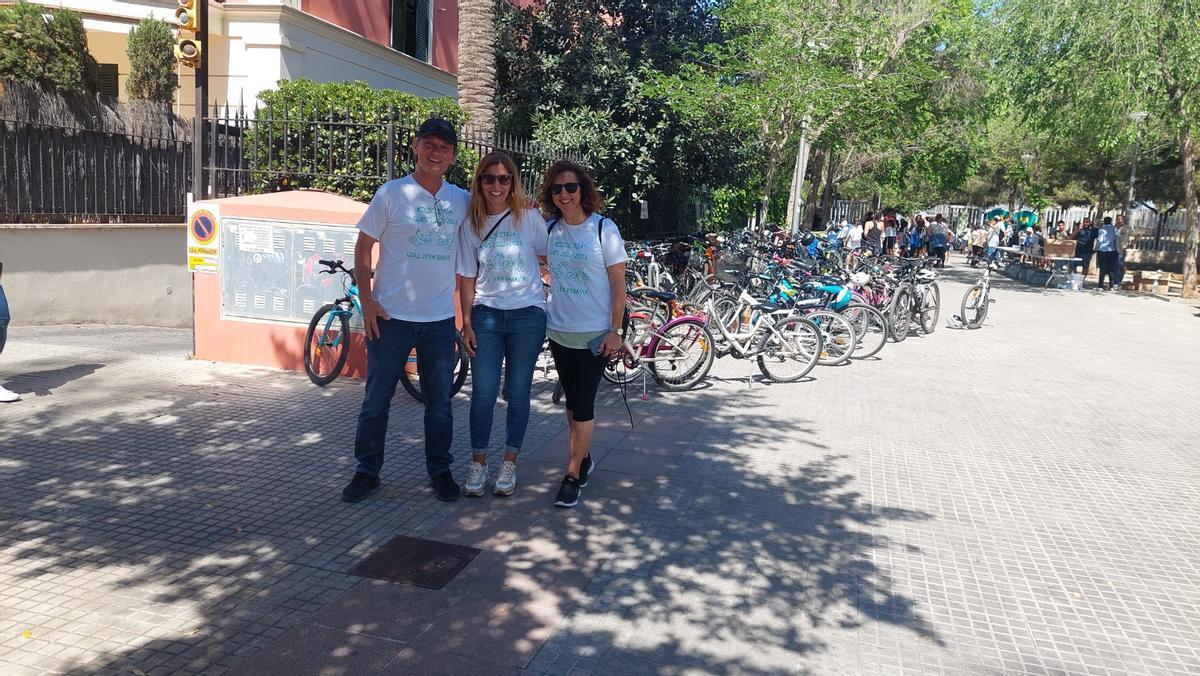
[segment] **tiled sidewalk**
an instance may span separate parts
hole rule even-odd
[[[595,446],[599,469],[577,510],[555,510],[550,504],[562,471],[563,421],[541,380],[516,496],[437,503],[424,485],[419,409],[400,394],[395,401],[383,488],[362,504],[348,506],[336,499],[353,466],[349,451],[362,385],[346,380],[322,391],[295,374],[189,361],[187,333],[110,327],[14,327],[0,366],[0,384],[38,394],[0,409],[0,673],[484,674],[865,673],[1200,673],[1200,478],[1196,424],[1200,318],[1187,306],[1122,296],[1036,292],[1002,280],[987,328],[972,332],[947,330],[885,347],[878,360],[816,370],[812,381],[782,386],[745,379],[757,369],[749,362],[721,361],[706,389],[679,394],[629,392],[637,429],[631,432],[619,391],[604,394]],[[349,577],[352,564],[397,533],[481,546],[485,551],[442,592]],[[465,396],[455,404],[459,466],[467,460]],[[948,279],[942,295],[955,304],[964,287]]]

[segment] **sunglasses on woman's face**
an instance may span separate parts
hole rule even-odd
[[[485,173],[481,175],[481,182],[485,185],[492,185],[498,183],[502,186],[509,186],[513,177],[509,174],[495,174]]]
[[[551,195],[560,195],[564,189],[570,194],[576,194],[580,188],[580,184],[576,182],[568,182],[570,183],[553,184],[550,189]]]

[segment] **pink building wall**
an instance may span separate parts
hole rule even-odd
[[[391,0],[303,0],[302,11],[344,28],[386,47],[391,47]],[[457,75],[458,69],[458,0],[432,0],[433,26],[431,46],[431,64],[438,69]]]

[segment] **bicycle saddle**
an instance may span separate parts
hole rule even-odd
[[[632,295],[643,296],[665,302],[670,302],[676,300],[677,294],[670,292],[651,289],[636,289],[629,292]]]

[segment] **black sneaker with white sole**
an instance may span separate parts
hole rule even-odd
[[[578,479],[572,476],[568,475],[563,480],[559,491],[554,503],[556,507],[560,507],[567,508],[575,506],[578,502],[581,491],[581,485]]]
[[[581,463],[579,474],[579,483],[580,487],[586,487],[588,484],[589,475],[596,467],[589,454]]]

